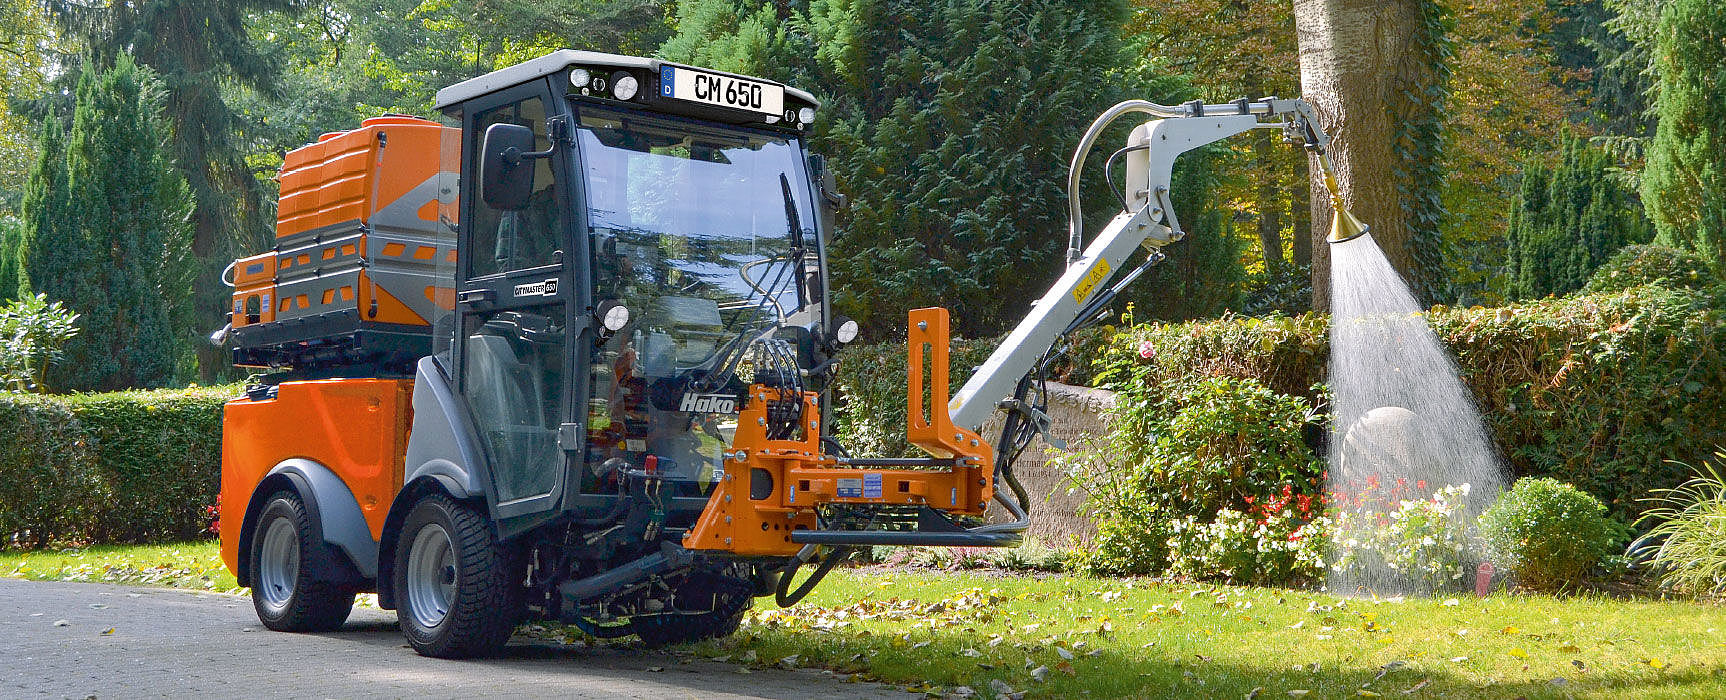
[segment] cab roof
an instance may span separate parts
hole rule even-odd
[[[453,105],[509,87],[559,72],[573,65],[638,69],[656,73],[667,62],[649,58],[597,52],[563,49],[448,86],[436,93],[436,108],[441,111]],[[791,86],[783,86],[786,93],[818,107],[819,103],[811,93]],[[726,73],[778,85],[784,85],[757,77]]]

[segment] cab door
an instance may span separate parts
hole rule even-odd
[[[504,122],[528,127],[536,134],[536,151],[551,149],[553,130],[560,128],[564,115],[542,81],[474,101],[465,113],[464,179],[463,260],[458,271],[457,337],[453,349],[459,385],[488,463],[490,509],[505,537],[554,516],[567,478],[569,461],[558,440],[559,428],[571,417],[571,336],[578,333],[571,307],[580,300],[571,278],[572,249],[567,148],[537,161],[528,205],[517,212],[492,209],[476,192],[479,148],[487,127]]]

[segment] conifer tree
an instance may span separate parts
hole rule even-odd
[[[1661,244],[1694,251],[1718,269],[1726,265],[1726,5],[1716,0],[1673,0],[1661,11],[1655,46],[1655,71],[1658,77],[1655,107],[1658,121],[1642,182],[1643,198]]]
[[[1512,298],[1532,298],[1567,293],[1583,288],[1594,271],[1624,245],[1647,242],[1651,230],[1629,193],[1609,172],[1612,162],[1607,154],[1566,133],[1558,167],[1552,169],[1539,162],[1530,162],[1525,170],[1520,195],[1511,212],[1508,239],[1507,291]]]
[[[62,137],[57,120],[48,119],[42,135],[43,153],[31,177],[26,198],[25,266],[32,289],[80,314],[83,331],[66,345],[65,360],[49,373],[46,384],[55,390],[108,390],[171,385],[190,368],[191,230],[192,194],[164,148],[169,132],[161,115],[165,95],[152,73],[122,54],[109,71],[86,70],[78,79],[72,129]]]

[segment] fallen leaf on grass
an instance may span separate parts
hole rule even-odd
[[[1578,653],[1582,650],[1575,644],[1568,643],[1561,646],[1557,649],[1561,652],[1568,653]]]
[[[1520,630],[1516,626],[1513,625],[1505,627],[1500,630],[1502,634],[1511,634],[1509,635],[1517,634]]]
[[[1443,601],[1442,605],[1448,607],[1454,607],[1459,605],[1460,603],[1459,599],[1455,598],[1451,598]]]
[[[967,647],[959,652],[964,656],[972,658],[976,658],[984,655],[974,648]]]
[[[1041,683],[1046,680],[1050,670],[1047,666],[1041,665],[1030,671],[1030,675],[1034,681]]]
[[[1423,679],[1419,682],[1410,688],[1399,692],[1404,695],[1411,695],[1419,691],[1429,685],[1431,679]]]
[[[1056,646],[1055,649],[1057,653],[1062,659],[1070,661],[1076,658],[1073,653],[1064,647]]]
[[[1381,697],[1381,694],[1370,690],[1364,689],[1357,689],[1356,695],[1359,697]]]
[[[1287,691],[1287,695],[1294,697],[1304,697],[1310,693],[1310,691],[1305,689],[1294,689]]]
[[[1667,664],[1662,659],[1656,658],[1645,659],[1644,661],[1647,665],[1657,670],[1664,669]]]
[[[1055,669],[1066,675],[1071,676],[1077,676],[1076,671],[1070,663],[1065,662],[1061,662],[1056,665]]]
[[[1506,653],[1512,657],[1524,659],[1529,658],[1528,652],[1519,647],[1514,647]]]

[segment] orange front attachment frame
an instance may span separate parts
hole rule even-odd
[[[793,531],[817,529],[816,506],[824,504],[883,505],[925,505],[947,513],[981,516],[993,494],[993,450],[976,433],[953,425],[948,409],[948,311],[939,307],[910,311],[908,354],[908,440],[938,458],[952,458],[952,466],[938,470],[886,470],[845,466],[839,458],[821,453],[818,394],[806,391],[802,396],[804,424],[800,439],[771,440],[766,433],[768,403],[795,399],[789,391],[757,385],[751,388],[724,466],[724,473],[697,523],[682,541],[688,549],[727,551],[749,556],[790,556],[803,547],[792,540]],[[930,375],[925,386],[924,366]]]

